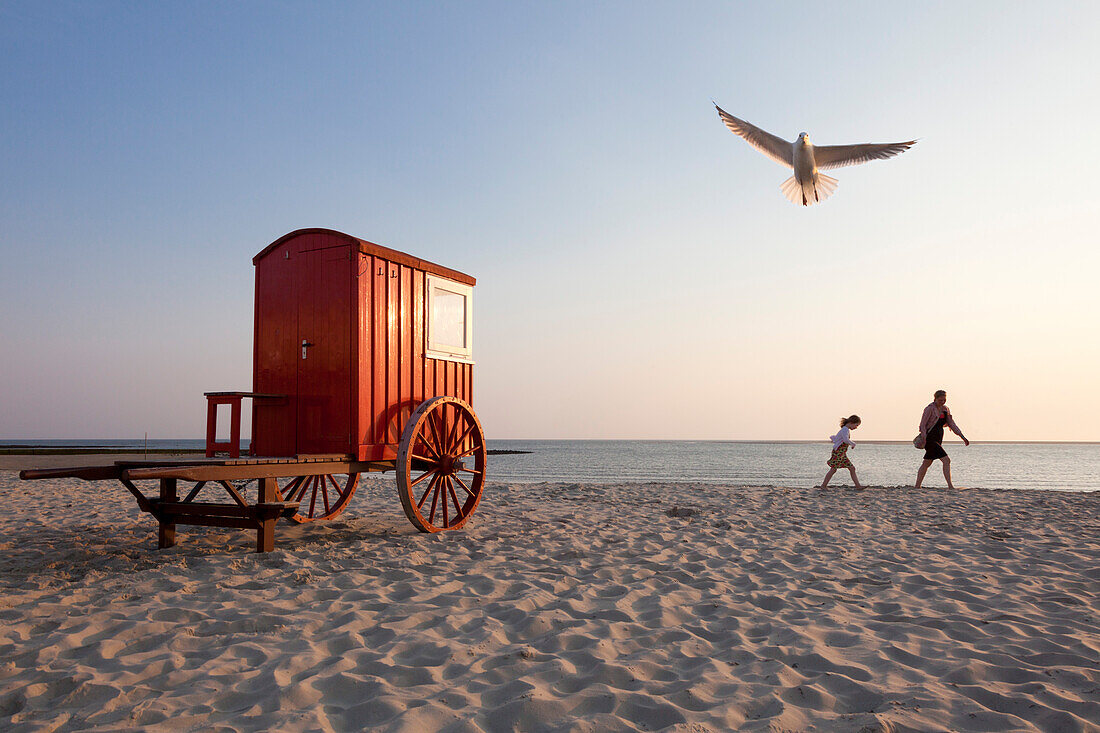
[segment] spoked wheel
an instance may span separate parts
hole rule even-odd
[[[483,430],[471,407],[459,398],[444,396],[429,399],[420,405],[407,422],[399,446],[396,468],[399,494],[403,509],[411,522],[422,532],[434,532],[462,527],[475,510],[480,500],[485,477],[486,450]]]
[[[290,517],[291,522],[301,523],[319,520],[329,520],[339,515],[345,510],[359,483],[359,473],[351,474],[327,474],[293,477],[284,484],[281,479],[279,491],[284,501],[296,501],[300,503],[297,513]]]

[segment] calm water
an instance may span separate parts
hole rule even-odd
[[[523,455],[496,455],[489,457],[489,480],[515,482],[565,481],[576,482],[639,481],[678,481],[797,486],[815,486],[824,475],[831,446],[828,442],[809,443],[678,441],[600,441],[490,440],[489,449],[533,451]],[[1100,491],[1100,444],[973,443],[969,448],[950,441],[944,445],[952,459],[952,474],[955,485],[968,487],[1087,491]],[[873,485],[912,485],[922,454],[907,443],[860,443],[850,454],[862,482]],[[38,445],[142,448],[143,439],[129,440],[0,440],[3,445],[33,444]],[[203,449],[204,440],[149,440],[149,449]],[[946,486],[938,461],[929,470],[925,485],[936,488]],[[843,468],[833,477],[832,485],[850,485],[850,476]]]
[[[146,447],[150,450],[194,450],[205,449],[205,439],[150,439],[146,441],[142,438],[132,439],[38,439],[16,440],[0,439],[0,447],[9,446],[29,446],[59,448],[92,448],[101,449],[108,448],[141,449]],[[242,449],[247,449],[249,440],[242,440]]]
[[[532,454],[490,456],[489,472],[490,480],[522,482],[553,481],[597,482],[618,480],[715,482],[760,485],[817,486],[826,472],[831,443],[806,443],[679,441],[534,441],[500,440],[488,442],[491,449],[531,450]],[[952,460],[952,476],[955,486],[990,488],[1045,489],[1084,491],[1100,490],[1100,444],[973,443],[968,447],[950,441],[944,445]],[[862,483],[887,486],[912,485],[923,454],[907,443],[858,443],[849,453]],[[931,487],[946,487],[938,460],[929,470],[924,485]],[[831,485],[851,485],[848,471],[840,469],[831,481]]]

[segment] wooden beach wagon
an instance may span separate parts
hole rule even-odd
[[[425,533],[462,527],[479,505],[485,480],[486,446],[483,430],[473,408],[472,302],[474,277],[342,233],[325,229],[302,229],[283,236],[256,255],[253,380],[252,392],[208,392],[206,459],[166,461],[117,461],[113,465],[21,471],[21,479],[72,478],[119,481],[135,496],[140,509],[157,517],[160,548],[174,546],[176,524],[256,529],[258,553],[273,550],[275,524],[281,517],[297,523],[332,519],[345,511],[365,471],[394,471],[401,505],[412,524]],[[253,400],[250,456],[240,457],[241,402]],[[224,444],[216,440],[218,405],[230,406],[230,441]],[[159,491],[143,489],[138,481],[158,481]]]

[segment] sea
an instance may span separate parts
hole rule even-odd
[[[490,451],[510,451],[488,457],[488,479],[494,481],[519,483],[554,482],[698,482],[749,485],[808,487],[818,485],[824,476],[831,447],[829,441],[807,442],[566,440],[488,440]],[[950,455],[953,482],[957,487],[980,488],[1076,491],[1100,491],[1100,443],[973,443],[968,447],[950,440],[943,445]],[[873,486],[911,486],[924,453],[906,442],[859,442],[849,453],[861,482]],[[0,447],[17,445],[164,450],[199,450],[205,446],[202,439],[162,440],[124,439],[118,440],[0,440]],[[924,486],[946,487],[938,460],[928,471]],[[848,472],[841,468],[832,479],[831,486],[852,485]]]

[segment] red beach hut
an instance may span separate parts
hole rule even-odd
[[[350,454],[360,461],[395,459],[404,426],[420,403],[434,396],[449,396],[473,404],[472,302],[474,277],[349,235],[326,229],[301,229],[279,238],[252,259],[256,269],[253,391],[258,394],[273,394],[281,397],[255,400],[252,423],[252,453],[261,457],[312,454]]]

